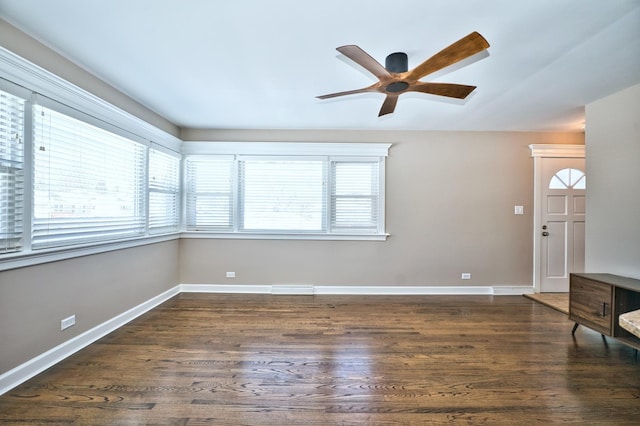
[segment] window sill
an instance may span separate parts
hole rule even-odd
[[[189,231],[180,233],[180,238],[191,239],[242,239],[265,240],[315,240],[338,241],[385,241],[389,236],[389,234],[319,234],[297,233],[289,233],[285,234],[281,233],[276,234],[268,233],[220,233],[208,231]]]
[[[237,239],[260,240],[296,240],[341,241],[384,241],[388,238],[389,234],[372,235],[368,234],[303,234],[299,233],[283,234],[255,233],[218,233],[206,231],[192,231],[188,232],[166,234],[90,245],[37,250],[28,253],[20,252],[1,255],[0,262],[0,272],[20,268],[108,252],[163,242],[180,239]]]
[[[157,235],[126,240],[121,240],[110,242],[80,246],[35,250],[27,253],[21,252],[5,254],[0,257],[0,271],[8,270],[74,258],[129,248],[179,239],[181,234],[177,233],[169,234]]]

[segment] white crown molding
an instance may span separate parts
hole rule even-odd
[[[570,158],[585,158],[585,145],[554,144],[530,144],[529,147],[530,148],[532,157],[547,157]]]

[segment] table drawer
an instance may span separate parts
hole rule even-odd
[[[613,286],[608,284],[590,280],[579,277],[572,276],[570,283],[570,292],[569,319],[587,326],[603,334],[612,336],[612,314]]]

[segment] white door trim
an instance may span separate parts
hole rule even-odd
[[[541,251],[541,217],[542,189],[543,185],[542,178],[542,158],[585,158],[585,145],[549,144],[531,144],[529,147],[531,151],[531,155],[534,159],[534,205],[533,242],[533,285],[535,294],[540,292],[540,269],[541,261],[540,257]]]

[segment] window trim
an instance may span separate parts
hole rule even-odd
[[[234,232],[228,232],[224,233],[211,231],[184,231],[180,233],[180,238],[191,239],[237,239],[260,240],[313,240],[336,241],[384,241],[391,235],[387,233],[381,234],[365,234],[343,233],[325,234],[327,233],[306,233],[292,232],[270,233],[244,232],[240,233]]]
[[[152,244],[181,239],[181,233],[174,233],[172,234],[145,236],[134,238],[72,246],[42,249],[36,251],[24,252],[16,252],[4,254],[0,260],[0,272],[8,270],[75,258],[131,248]]]
[[[377,159],[380,167],[379,172],[378,220],[384,230],[376,233],[369,233],[354,231],[344,231],[332,232],[328,229],[324,232],[280,231],[275,232],[267,231],[239,231],[236,224],[231,231],[209,230],[187,230],[184,222],[181,238],[201,238],[244,239],[305,240],[358,240],[383,241],[387,239],[389,235],[386,231],[385,222],[385,166],[391,144],[387,143],[335,143],[291,142],[239,142],[185,141],[182,146],[183,162],[191,158],[205,158],[209,155],[234,156],[241,159],[243,157],[299,158],[313,158],[323,157],[329,163],[336,160],[364,161],[368,158]],[[187,168],[183,166],[183,199],[182,203],[185,209],[187,205]],[[235,182],[233,198],[237,198],[237,183]],[[187,215],[185,210],[183,215],[185,219]],[[238,180],[236,175],[233,180]]]
[[[361,157],[388,157],[391,143],[358,143],[292,142],[245,142],[183,141],[181,151],[184,156],[191,155],[251,155],[262,156],[266,155],[274,157],[281,156],[299,156],[303,157],[318,156]]]

